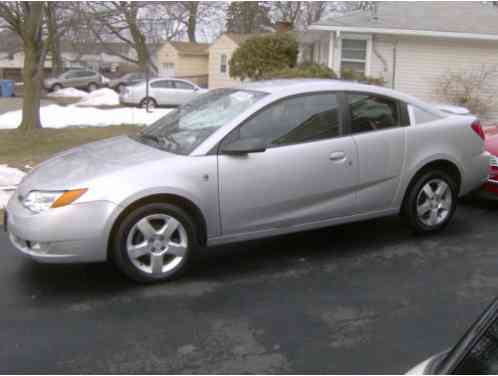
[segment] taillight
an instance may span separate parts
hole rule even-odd
[[[485,139],[485,134],[483,130],[479,120],[475,120],[471,125],[471,127],[478,136],[483,140]]]

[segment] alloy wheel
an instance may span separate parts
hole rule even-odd
[[[439,178],[433,179],[424,184],[417,196],[416,205],[417,217],[420,222],[427,226],[431,227],[438,226],[446,220],[452,209],[452,205],[453,201],[452,192],[447,182]]]
[[[188,239],[187,232],[183,225],[176,219],[170,215],[162,214],[153,214],[140,219],[131,229],[128,234],[126,249],[130,260],[135,267],[148,274],[163,274],[171,271],[178,267],[186,256],[188,247]]]

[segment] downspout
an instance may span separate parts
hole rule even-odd
[[[386,60],[380,53],[377,49],[376,44],[376,34],[373,34],[372,37],[372,49],[375,55],[381,62],[383,66],[383,71],[386,72],[388,71],[388,65]]]
[[[393,51],[392,56],[393,54],[393,60],[392,65],[393,63],[392,74],[392,89],[395,89],[396,75],[397,57],[397,50],[398,40],[397,40],[393,42]]]

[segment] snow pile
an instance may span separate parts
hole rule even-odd
[[[84,107],[111,106],[116,106],[120,104],[119,99],[119,95],[113,90],[109,88],[103,88],[94,91],[90,93],[83,97],[80,101],[76,103],[77,106]]]
[[[40,107],[40,112],[41,122],[45,128],[62,128],[72,126],[104,127],[105,126],[130,124],[147,125],[152,123],[168,113],[172,109],[155,109],[151,112],[146,112],[146,109],[130,108],[102,109],[88,107],[80,107],[73,105],[68,106],[52,105]],[[0,129],[16,129],[21,122],[22,116],[22,110],[6,112],[0,116]]]
[[[57,91],[52,92],[48,94],[47,93],[47,97],[53,97],[58,98],[62,97],[71,98],[82,98],[87,96],[88,94],[87,92],[83,91],[73,88],[65,88]]]
[[[7,202],[12,194],[14,190],[16,185],[19,184],[22,179],[25,175],[25,173],[17,169],[9,167],[6,165],[0,165],[0,208],[6,206]]]
[[[9,167],[8,166],[4,164],[0,164],[0,187],[4,187],[13,186],[17,185],[22,179],[24,177],[25,173],[18,169]]]

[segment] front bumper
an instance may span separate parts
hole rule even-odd
[[[15,196],[11,198],[6,209],[6,228],[12,243],[20,252],[40,262],[55,263],[96,262],[107,260],[107,238],[106,225],[117,205],[107,201],[99,201],[88,203],[73,204],[68,206],[49,210],[35,215],[22,206]]]

